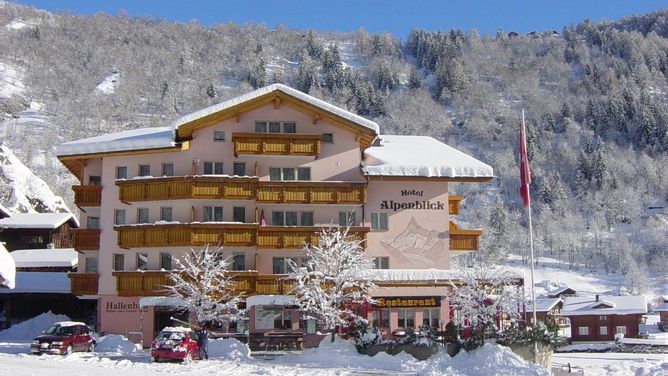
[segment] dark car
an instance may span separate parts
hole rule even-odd
[[[166,327],[157,335],[151,346],[151,357],[153,361],[158,362],[161,360],[180,360],[186,363],[194,359],[200,359],[200,354],[198,342],[198,333],[189,328],[177,327]]]
[[[84,323],[78,322],[65,321],[55,323],[40,335],[33,340],[31,344],[31,353],[36,354],[48,353],[49,354],[69,354],[79,351],[86,351],[90,352],[94,351],[96,342],[92,335],[92,331]]]

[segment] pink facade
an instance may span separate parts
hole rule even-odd
[[[156,247],[121,249],[113,225],[119,210],[124,210],[125,225],[137,224],[139,209],[148,210],[148,223],[160,222],[161,208],[171,208],[171,220],[181,223],[204,222],[204,207],[222,207],[222,217],[216,221],[233,222],[233,208],[245,208],[245,223],[258,223],[257,212],[263,211],[267,224],[271,225],[273,212],[313,212],[313,226],[339,225],[340,212],[354,213],[354,226],[369,227],[366,251],[373,257],[384,258],[378,266],[393,269],[450,269],[448,194],[447,180],[424,177],[404,179],[365,176],[362,170],[364,151],[360,146],[360,132],[328,121],[287,105],[276,106],[273,101],[195,131],[184,147],[158,153],[148,150],[144,153],[111,153],[85,158],[81,184],[88,184],[91,176],[100,176],[102,188],[100,207],[87,208],[81,215],[82,228],[99,218],[100,238],[100,251],[83,251],[78,265],[85,265],[85,258],[97,258],[99,313],[100,331],[124,334],[143,331],[145,338],[151,338],[155,329],[154,308],[149,308],[142,315],[138,307],[139,297],[118,297],[116,276],[112,275],[115,253],[124,255],[122,270],[136,271],[138,254],[148,254],[147,270],[160,271],[160,253],[168,253],[177,259],[192,247]],[[270,180],[270,168],[294,169],[310,167],[310,181],[352,182],[366,183],[368,194],[366,203],[358,205],[324,205],[260,204],[253,200],[205,200],[195,199],[133,202],[120,202],[116,179],[119,168],[127,170],[127,181],[139,176],[140,165],[150,165],[150,177],[160,177],[165,164],[173,164],[173,176],[203,175],[208,162],[222,163],[222,174],[234,175],[235,163],[245,163],[245,177],[257,176],[261,182]],[[322,142],[319,156],[234,155],[233,132],[254,133],[257,122],[294,122],[297,134],[331,134],[332,142]],[[276,258],[300,256],[298,249],[259,249],[255,247],[233,247],[222,249],[227,255],[244,254],[244,270],[255,270],[260,274],[273,274]],[[439,328],[449,320],[445,287],[380,287],[373,295],[380,297],[432,297],[440,299],[440,306],[434,307],[438,312]],[[390,331],[399,327],[399,308],[389,308]],[[426,310],[417,306],[411,315],[415,328],[421,324]],[[258,331],[251,316],[249,323],[250,332]],[[295,330],[299,328],[299,320],[296,316],[291,324]],[[214,135],[221,137],[224,131],[224,140],[214,140]]]

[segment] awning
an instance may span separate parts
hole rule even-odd
[[[140,309],[151,306],[163,306],[170,307],[183,308],[188,307],[186,303],[183,299],[171,297],[159,296],[149,296],[147,297],[142,297],[139,302]]]

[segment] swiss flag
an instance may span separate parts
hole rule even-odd
[[[529,207],[530,203],[530,190],[529,186],[531,182],[531,177],[529,164],[526,146],[525,129],[523,120],[520,125],[520,186],[519,193],[522,199],[525,208]]]

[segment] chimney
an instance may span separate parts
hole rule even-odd
[[[595,296],[595,301],[598,302],[599,300],[599,296],[597,293]]]

